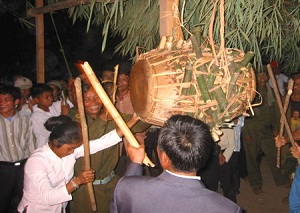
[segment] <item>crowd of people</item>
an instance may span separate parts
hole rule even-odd
[[[208,126],[201,121],[185,115],[175,115],[170,117],[162,127],[149,124],[139,120],[131,104],[130,93],[130,77],[131,62],[120,63],[116,79],[113,67],[106,66],[99,79],[107,94],[140,144],[139,148],[132,147],[123,135],[87,78],[81,73],[83,102],[88,130],[91,154],[91,169],[84,169],[84,153],[74,78],[68,79],[54,79],[44,83],[33,83],[28,77],[17,76],[9,83],[0,85],[0,199],[0,212],[64,212],[78,213],[95,212],[89,205],[89,196],[87,196],[87,183],[92,183],[98,212],[104,213],[113,212],[184,212],[200,212],[216,212],[216,209],[222,208],[222,212],[240,212],[244,211],[237,204],[236,195],[240,193],[240,178],[248,181],[255,195],[263,194],[263,180],[260,171],[261,158],[266,157],[275,182],[278,187],[292,187],[290,195],[291,209],[300,209],[299,194],[300,175],[296,158],[300,157],[300,147],[296,145],[283,155],[281,169],[277,165],[277,147],[289,147],[288,137],[277,137],[280,124],[280,115],[268,74],[264,71],[257,72],[257,94],[253,102],[260,105],[253,108],[254,113],[247,116],[241,115],[227,124],[228,128],[221,128],[223,133],[219,141],[213,141]],[[288,115],[295,140],[300,140],[300,76],[294,76],[294,85]],[[278,87],[283,98],[286,92],[285,88],[288,78],[280,72],[278,63],[272,62],[271,65],[275,76],[279,76]],[[149,168],[150,173],[145,176],[145,169],[142,165],[145,154],[156,163],[156,168]],[[290,177],[296,172],[295,181]]]

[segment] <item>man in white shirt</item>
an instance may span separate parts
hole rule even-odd
[[[286,92],[286,85],[288,81],[288,77],[280,72],[280,71],[279,67],[278,62],[274,61],[273,60],[270,64],[273,72],[276,79],[279,91],[281,95],[281,96],[285,96]],[[269,83],[272,88],[273,88],[273,86],[271,80],[269,79],[268,83]]]

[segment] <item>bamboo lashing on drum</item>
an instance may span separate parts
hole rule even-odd
[[[75,80],[74,84],[76,89],[76,94],[78,107],[78,111],[80,116],[80,121],[82,132],[83,143],[84,151],[84,170],[87,170],[91,168],[90,159],[90,151],[88,135],[88,130],[86,120],[82,94],[81,84],[81,80],[78,76]],[[93,211],[97,211],[97,209],[94,192],[92,182],[88,182],[90,183],[87,183],[87,189],[91,207]]]
[[[286,114],[288,107],[291,95],[292,95],[292,91],[294,82],[291,78],[288,82],[287,94],[286,94],[284,103],[283,108],[284,114]],[[281,148],[279,147],[277,147],[277,167],[280,168],[280,167],[281,161],[280,163],[281,155]],[[280,124],[279,137],[283,136],[284,123],[282,119],[280,120]]]
[[[268,64],[267,67],[268,73],[274,89],[274,91],[276,98],[279,109],[280,110],[281,118],[283,122],[289,138],[291,143],[293,147],[295,147],[294,143],[295,144],[293,136],[289,125],[285,114],[283,108],[281,100],[279,91],[277,85],[276,79],[275,78],[270,64]],[[300,163],[300,159],[297,159],[298,163]]]
[[[121,130],[128,141],[133,147],[139,147],[139,144],[134,136],[113,104],[95,75],[92,69],[88,63],[89,62],[85,62],[82,64],[78,64],[82,69],[85,73],[91,84],[102,101],[104,105],[109,112],[116,123]],[[143,162],[145,165],[153,167],[155,166],[145,154],[145,158]]]

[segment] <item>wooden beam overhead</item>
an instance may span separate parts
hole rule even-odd
[[[27,15],[33,17],[39,14],[43,14],[52,12],[68,8],[91,3],[92,0],[66,0],[54,4],[41,7],[38,7],[30,9],[27,11]],[[104,2],[106,0],[96,0],[94,1],[99,3],[101,2]],[[113,3],[114,1],[115,0],[110,0],[109,3]]]

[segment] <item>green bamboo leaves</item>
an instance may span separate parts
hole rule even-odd
[[[284,64],[282,71],[291,74],[300,70],[300,65],[299,61],[300,55],[300,8],[298,0],[226,0],[225,5],[225,21],[226,19],[225,33],[226,47],[240,49],[246,52],[251,51],[256,53],[253,64],[256,69],[261,70],[263,61],[278,60]],[[106,35],[110,32],[114,35],[121,35],[124,39],[117,48],[116,51],[134,56],[135,52],[137,46],[150,50],[156,48],[159,42],[159,28],[158,24],[159,12],[159,0],[116,0],[112,3],[105,1],[101,3],[96,1],[95,5],[83,5],[69,9],[70,15],[74,21],[78,18],[83,18],[87,20],[92,19],[91,23],[105,25],[103,34]],[[207,34],[214,2],[211,0],[187,0],[184,8],[179,8],[179,11],[183,11],[183,24],[185,28],[191,31],[196,26],[201,28],[202,37],[207,37]],[[214,42],[219,43],[220,39],[219,30],[220,24],[217,16],[214,25]],[[180,0],[180,7],[183,7],[183,0]],[[186,38],[190,37],[188,33],[184,31]],[[49,4],[54,1],[49,0]]]

